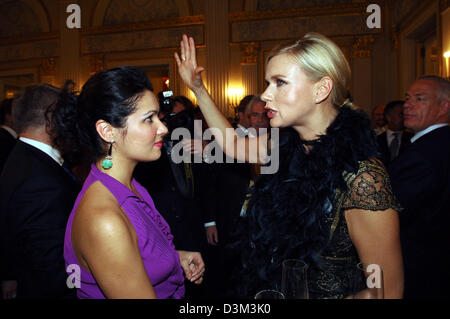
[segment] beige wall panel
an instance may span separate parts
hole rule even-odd
[[[23,60],[37,58],[51,57],[59,55],[58,48],[59,50],[59,42],[56,40],[49,40],[47,41],[43,41],[27,43],[13,44],[5,46],[0,46],[0,61],[4,62],[18,60]]]
[[[307,18],[302,18],[298,17],[267,20],[245,21],[232,23],[231,30],[232,34],[231,36],[232,42],[245,42],[289,39],[302,37],[306,32],[317,32],[329,36],[359,35],[360,34],[374,34],[379,33],[379,30],[366,28],[366,17],[362,15],[344,15],[342,16],[318,16]]]
[[[171,48],[178,47],[183,33],[186,33],[194,37],[201,45],[204,41],[203,32],[203,26],[186,26],[184,27],[176,27],[168,29],[146,30],[127,32],[91,35],[83,35],[81,41],[81,53],[86,54],[103,53],[138,50],[143,50],[159,48]]]

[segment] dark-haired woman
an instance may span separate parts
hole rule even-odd
[[[265,102],[271,128],[283,128],[279,142],[279,170],[274,174],[260,175],[252,189],[243,224],[242,236],[236,247],[241,252],[242,260],[237,296],[251,298],[260,289],[280,289],[282,261],[290,258],[303,259],[309,266],[309,289],[311,298],[345,298],[353,295],[364,296],[366,291],[351,291],[348,272],[356,273],[357,262],[380,265],[384,274],[385,298],[401,298],[403,291],[403,270],[397,211],[401,209],[392,195],[389,178],[383,165],[376,159],[377,153],[375,137],[369,126],[369,120],[362,112],[356,111],[347,97],[350,80],[350,69],[343,53],[332,41],[318,34],[310,33],[294,43],[280,48],[271,54],[267,63],[265,76],[267,87],[261,97]],[[215,105],[204,86],[200,75],[204,68],[197,65],[194,39],[183,36],[181,44],[181,55],[175,54],[181,77],[194,93],[204,116],[225,153],[243,160],[264,164],[263,160],[269,149],[260,144],[258,154],[252,153],[247,139],[237,136]]]
[[[60,144],[84,147],[93,156],[91,170],[76,201],[68,221],[65,238],[64,253],[67,270],[76,286],[79,279],[78,298],[182,298],[184,294],[184,273],[189,280],[200,284],[204,270],[204,263],[199,253],[176,251],[169,227],[156,209],[149,194],[133,177],[133,171],[138,162],[153,161],[161,156],[162,137],[167,133],[167,129],[158,118],[159,104],[152,90],[152,86],[143,72],[133,67],[122,67],[99,72],[87,81],[77,98],[65,90],[52,113],[55,136],[62,136],[64,140],[55,140]],[[82,278],[75,278],[80,273]]]

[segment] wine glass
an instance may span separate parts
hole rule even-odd
[[[281,292],[285,295],[286,299],[309,299],[308,285],[307,276],[307,264],[301,260],[297,259],[287,259],[282,262],[282,273]]]
[[[285,299],[285,298],[284,294],[278,291],[274,290],[262,290],[255,295],[254,299]]]
[[[350,290],[350,294],[352,299],[384,299],[384,285],[383,272],[380,265],[374,264],[367,264],[360,262],[354,267],[348,271],[349,286]]]

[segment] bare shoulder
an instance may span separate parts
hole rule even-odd
[[[73,223],[72,230],[72,240],[75,252],[77,256],[83,258],[92,249],[98,248],[98,246],[109,246],[124,240],[132,240],[134,236],[130,229],[130,222],[120,207],[116,199],[110,192],[101,182],[97,181],[92,184],[85,193],[79,204]]]
[[[74,223],[83,225],[85,228],[98,227],[103,225],[109,221],[113,223],[118,221],[119,217],[121,214],[121,210],[117,201],[111,193],[100,181],[96,181],[88,188],[80,202],[75,217]]]

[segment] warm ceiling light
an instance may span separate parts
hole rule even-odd
[[[446,51],[443,56],[446,58],[450,58],[450,51]]]

